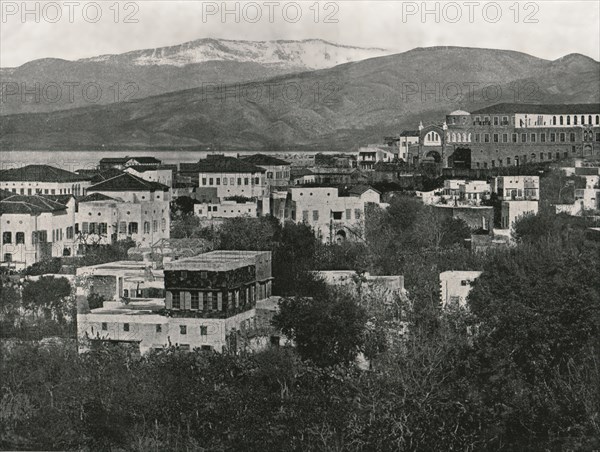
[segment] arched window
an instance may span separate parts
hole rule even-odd
[[[563,116],[560,116],[560,125],[563,125]]]
[[[576,115],[574,117],[574,125],[577,125],[578,123],[578,119]]]
[[[581,124],[584,125],[585,123],[585,116],[582,115],[581,118]]]
[[[468,135],[468,142],[471,142],[472,138],[472,134],[470,132]]]
[[[454,142],[452,143],[456,142],[456,135],[457,134],[453,133],[451,135],[451,142]]]
[[[466,142],[467,141],[466,137],[466,133],[463,133],[462,136],[462,142]]]
[[[566,119],[566,124],[569,125],[570,125],[570,116],[567,116]]]
[[[592,123],[592,117],[590,114],[588,117],[588,124],[591,125]]]
[[[600,125],[600,115],[596,115],[595,119],[595,123],[596,125]]]
[[[552,124],[555,125],[556,125],[556,116],[553,116]]]
[[[146,234],[150,233],[150,222],[146,221],[145,223],[144,221],[144,233]]]
[[[161,221],[161,228],[163,232],[166,228],[166,219],[163,218]]]

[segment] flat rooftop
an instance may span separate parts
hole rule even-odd
[[[255,265],[258,257],[265,255],[271,251],[250,251],[228,250],[218,250],[196,256],[169,262],[164,264],[164,270],[171,270],[221,271],[227,271],[250,265]]]

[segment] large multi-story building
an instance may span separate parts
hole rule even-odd
[[[492,186],[492,191],[497,194],[499,200],[539,200],[539,176],[498,176],[493,179]]]
[[[130,237],[139,245],[147,246],[170,236],[170,190],[167,186],[154,182],[144,180],[128,173],[121,173],[116,176],[94,185],[88,189],[89,195],[80,201],[76,219],[76,230],[83,243],[109,243]]]
[[[560,105],[514,104],[503,103],[470,112],[458,110],[447,115],[444,123],[440,125],[419,126],[419,143],[409,147],[409,162],[415,164],[426,162],[440,163],[443,167],[489,168],[518,165],[533,162],[544,162],[573,157],[600,156],[600,104],[564,104]]]
[[[381,162],[386,163],[393,162],[396,158],[397,160],[398,150],[395,146],[389,146],[372,144],[364,147],[360,147],[357,154],[357,167],[363,170],[373,170],[376,164]]]
[[[261,154],[256,154],[251,156],[242,158],[242,160],[264,169],[266,172],[266,182],[269,188],[280,188],[289,186],[291,177],[290,171],[291,165],[289,162],[272,156]]]
[[[15,194],[26,195],[67,195],[82,196],[86,194],[86,189],[91,185],[89,177],[47,165],[28,165],[23,167],[0,171],[0,188],[11,192]]]
[[[76,241],[74,230],[75,200],[72,196],[68,196],[60,202],[49,197],[37,195],[13,195],[6,197],[0,201],[0,215],[1,265],[20,270],[44,259],[72,255]]]
[[[350,190],[346,196],[340,196],[338,188],[324,187],[312,187],[290,188],[285,198],[278,196],[273,196],[272,207],[273,215],[283,220],[290,220],[297,223],[305,223],[313,228],[317,237],[324,242],[334,242],[347,239],[352,240],[362,239],[364,235],[365,206],[369,203],[380,204],[380,193],[368,186],[357,186]]]
[[[148,268],[139,268],[132,275],[132,265],[125,266],[120,263],[106,264],[82,270],[81,275],[88,274],[96,279],[86,283],[87,291],[82,287],[78,292],[80,296],[88,296],[90,285],[110,297],[103,307],[86,314],[78,314],[78,335],[84,344],[87,340],[134,344],[143,352],[153,349],[174,346],[187,350],[198,348],[217,351],[238,349],[243,341],[256,339],[259,334],[256,325],[262,303],[266,303],[266,310],[272,310],[273,298],[271,294],[271,253],[247,251],[215,251],[205,254],[170,262],[164,264],[164,287],[166,298],[129,300],[123,304],[125,285],[129,279],[149,288],[155,287],[151,276],[155,271]],[[128,295],[133,293],[130,287]],[[97,279],[104,275],[109,277]]]

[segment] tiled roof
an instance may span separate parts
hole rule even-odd
[[[101,193],[95,192],[86,196],[79,201],[80,203],[98,201],[116,201],[117,199],[103,194]]]
[[[262,165],[271,166],[281,166],[285,165],[288,166],[292,164],[284,160],[273,157],[268,155],[262,154],[256,154],[246,157],[242,157],[242,160],[253,164],[259,166],[264,166]]]
[[[127,162],[130,158],[128,157],[106,157],[108,158],[103,158],[100,160],[100,164],[123,164]]]
[[[132,159],[142,164],[154,164],[158,165],[162,163],[162,161],[153,157],[143,156],[141,157],[130,157],[126,160],[130,160]]]
[[[132,165],[127,167],[141,173],[149,171],[164,170],[174,170],[173,165],[160,165],[156,166],[140,165]]]
[[[595,103],[579,104],[531,104],[509,103],[502,103],[480,109],[472,112],[471,115],[482,114],[520,113],[527,114],[596,114],[600,113],[600,104]]]
[[[290,173],[292,177],[302,177],[308,175],[312,175],[314,174],[310,169],[306,168],[291,168]]]
[[[368,185],[355,185],[348,190],[348,193],[354,195],[361,195],[368,191],[368,190],[372,190],[378,193],[380,193],[379,191]]]
[[[16,195],[14,193],[8,190],[0,189],[0,200]]]
[[[64,194],[62,195],[39,195],[52,201],[57,202],[61,204],[66,206],[69,202],[70,200],[74,198],[74,196],[70,194]]]
[[[264,169],[251,163],[236,158],[219,156],[209,156],[209,158],[201,160],[197,163],[198,173],[264,173]]]
[[[28,195],[15,195],[1,200],[0,203],[0,214],[37,214],[47,212],[56,212],[66,210],[66,206],[60,203],[44,197],[36,195],[26,196]]]
[[[0,171],[0,181],[20,181],[43,182],[69,182],[86,181],[90,179],[88,177],[58,168],[47,165],[29,165],[19,168],[11,169]]]
[[[91,184],[97,184],[104,181],[115,177],[124,173],[124,172],[116,168],[110,168],[103,171],[97,171],[95,175],[91,179]]]
[[[99,191],[169,191],[168,187],[157,182],[147,181],[127,172],[125,172],[99,183],[88,188],[88,192]]]

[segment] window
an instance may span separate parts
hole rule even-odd
[[[199,308],[199,293],[197,292],[192,292],[191,295],[191,309],[194,310],[198,310]]]
[[[130,331],[130,327],[129,323],[124,323],[123,326],[123,331],[128,332]]]
[[[82,232],[83,234],[87,234],[89,231],[89,223],[87,222],[82,222]]]
[[[333,219],[336,220],[342,220],[342,216],[343,212],[339,211],[341,212],[332,212]]]
[[[361,218],[361,210],[359,209],[355,209],[355,219],[358,220]]]
[[[74,231],[72,226],[68,226],[66,230],[66,238],[69,239],[73,239],[74,235]]]
[[[563,125],[563,116],[560,116],[559,121],[560,125]]]
[[[259,177],[255,177],[255,185],[260,185],[260,179]]]
[[[181,301],[180,292],[176,292],[178,291],[172,293],[172,308],[175,309],[180,309],[181,307]]]
[[[523,143],[527,141],[527,135],[526,133],[522,133],[521,136],[521,142]]]
[[[540,136],[540,141],[542,142],[546,142],[546,133],[541,133]]]
[[[156,324],[156,333],[161,333],[162,331],[162,325],[160,324]]]
[[[490,134],[486,133],[485,135],[484,133],[484,141],[485,143],[489,143],[490,141]]]
[[[540,160],[544,160],[544,154],[542,151],[540,154]]]
[[[204,351],[212,351],[213,349],[213,347],[209,345],[201,345],[201,350]]]
[[[166,228],[166,220],[164,217],[161,221],[161,228],[163,232]]]
[[[346,220],[351,220],[351,209],[346,209]]]
[[[4,256],[3,262],[12,262],[12,254],[10,253],[5,253]]]
[[[202,185],[205,186],[207,185],[207,180],[206,178],[202,178]]]
[[[146,234],[150,233],[150,222],[146,221],[145,223],[144,221],[144,233]]]
[[[108,329],[107,324],[106,322],[102,322],[101,325],[102,332],[103,331],[107,331]]]
[[[207,336],[208,334],[208,327],[206,326],[200,326],[200,335],[203,336]]]
[[[237,179],[237,183],[238,187],[240,185],[242,185],[242,179],[240,178]]]
[[[216,178],[216,185],[219,186],[220,184],[221,180],[220,178]]]
[[[157,232],[158,230],[158,222],[157,220],[153,220],[152,224],[153,232]]]
[[[317,210],[313,210],[313,221],[318,221],[319,219],[319,211]]]
[[[123,221],[119,223],[119,233],[124,234],[126,233],[127,229],[127,223]]]
[[[98,229],[97,227],[97,223],[93,222],[92,222],[90,223],[89,224],[89,233],[92,234],[97,234]]]
[[[207,272],[205,271],[201,271],[200,274],[201,279],[207,279]]]
[[[180,325],[180,334],[182,335],[186,335],[187,333],[187,326],[185,325]]]
[[[136,222],[130,222],[128,226],[128,234],[137,234],[138,232],[138,223]]]
[[[560,134],[560,142],[565,142],[566,138],[566,134],[563,132],[561,133]]]
[[[493,133],[493,141],[494,143],[498,143],[499,141],[499,134],[495,133],[494,135]],[[495,119],[497,119],[496,117]]]
[[[567,116],[566,119],[566,124],[569,125],[570,125],[570,116]]]
[[[512,158],[508,157],[506,159],[506,164],[508,167],[511,163],[511,159]]]
[[[518,141],[517,136],[516,132],[515,134],[514,132],[512,135],[512,142],[515,143]]]
[[[11,244],[12,242],[12,232],[4,232],[2,236],[3,237],[2,242],[3,240],[3,244]]]
[[[302,213],[303,222],[308,222],[309,220],[309,212],[308,210],[304,210]]]
[[[249,179],[248,178],[244,178],[244,185],[246,185],[246,187],[249,183]]]
[[[499,118],[496,116],[495,115],[493,119],[493,123],[495,126],[499,125]]]
[[[554,133],[550,133],[550,142],[556,142],[556,134]]]
[[[209,186],[213,186],[214,182],[214,179],[213,178],[209,178]]]
[[[16,235],[15,240],[16,238],[16,244],[24,244],[25,242],[25,233],[23,232],[17,232]]]
[[[575,133],[571,132],[573,133],[570,133],[570,140],[571,142],[575,142]]]
[[[530,140],[533,144],[534,143],[537,141],[537,137],[535,133],[531,133],[530,136]]]
[[[581,124],[584,125],[585,123],[585,116],[582,115],[581,118]]]
[[[503,143],[507,143],[508,141],[508,134],[506,133],[505,132],[502,136],[502,141]]]

